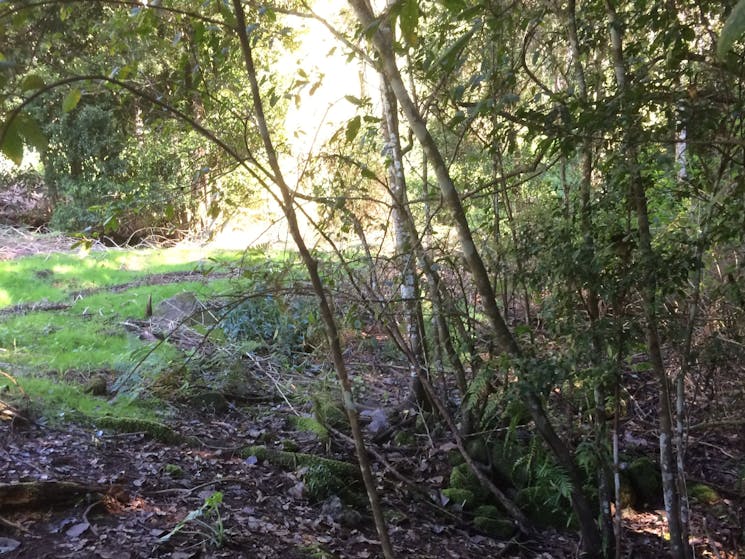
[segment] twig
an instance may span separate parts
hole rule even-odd
[[[728,427],[739,426],[745,424],[745,418],[739,417],[734,418],[725,418],[725,419],[707,422],[702,422],[689,426],[688,429],[689,432],[719,427]]]
[[[227,478],[222,478],[203,483],[191,488],[172,488],[154,491],[145,493],[148,495],[156,495],[179,494],[189,495],[198,490],[208,486],[224,482],[236,482],[240,483],[245,481],[244,479],[237,477],[225,477]]]
[[[717,450],[726,456],[734,460],[738,460],[738,458],[724,449],[720,446],[698,439],[689,441],[689,446],[694,445],[692,444],[697,444],[709,447]]]
[[[20,524],[11,521],[0,515],[0,524],[17,530],[20,532],[27,534],[32,533]]]
[[[82,515],[82,519],[87,525],[88,523],[89,528],[94,535],[98,537],[98,532],[89,520],[88,515],[92,509],[104,502],[101,500],[97,500],[90,504],[85,510]]]

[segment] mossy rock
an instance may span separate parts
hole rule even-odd
[[[658,465],[650,459],[646,457],[641,457],[632,461],[629,465],[625,473],[629,480],[635,496],[634,502],[634,506],[646,508],[658,504],[662,497],[662,485],[661,476]]]
[[[289,421],[293,428],[299,431],[311,433],[317,436],[320,441],[328,441],[329,435],[327,428],[314,418],[306,416],[290,416]]]
[[[514,523],[508,519],[502,518],[494,518],[486,516],[476,516],[473,521],[474,527],[480,531],[493,537],[501,539],[507,539],[511,537],[515,534],[516,530]]]
[[[451,504],[462,507],[464,509],[473,509],[477,504],[477,499],[475,495],[472,491],[466,489],[449,487],[451,488],[441,489],[441,494],[448,498]]]
[[[716,490],[707,485],[700,483],[692,484],[688,489],[688,495],[690,499],[702,504],[711,506],[719,503],[723,500]]]
[[[329,393],[324,392],[320,392],[312,395],[312,400],[313,410],[315,418],[322,426],[345,431],[349,429],[349,421],[345,410],[341,401],[332,397]]]
[[[452,468],[449,483],[449,487],[452,488],[465,489],[477,494],[482,491],[480,482],[470,470],[467,464],[460,464]]]
[[[117,432],[125,433],[130,432],[143,432],[154,439],[167,444],[180,444],[184,443],[194,446],[199,446],[202,444],[197,439],[190,437],[186,437],[181,435],[168,426],[162,423],[150,420],[143,419],[103,416],[94,420],[99,427],[111,429]]]

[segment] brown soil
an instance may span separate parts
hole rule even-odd
[[[198,445],[167,445],[140,433],[116,433],[73,422],[55,428],[41,417],[25,423],[21,417],[0,422],[0,483],[55,480],[77,482],[94,488],[88,496],[63,504],[8,508],[0,501],[0,557],[13,559],[72,558],[128,559],[169,557],[176,559],[232,557],[243,558],[381,557],[371,518],[363,504],[356,507],[361,516],[353,521],[331,514],[329,503],[311,501],[303,484],[303,468],[287,471],[271,463],[240,455],[246,445],[263,444],[279,449],[292,447],[354,463],[353,449],[341,438],[328,445],[290,427],[286,418],[294,411],[281,402],[238,409],[235,405],[224,415],[200,412],[181,406],[169,424],[181,434],[198,439]],[[499,541],[478,532],[460,515],[438,506],[438,488],[446,487],[450,470],[447,460],[450,437],[429,433],[418,436],[410,446],[375,446],[375,467],[394,546],[399,557],[440,558],[514,557],[569,558],[578,556],[579,543],[575,533],[544,530],[533,539]],[[697,409],[691,420],[698,425],[689,442],[689,472],[721,492],[718,503],[694,503],[692,537],[699,557],[735,558],[741,552],[745,519],[742,480],[745,448],[737,413],[741,410],[739,368],[728,382],[719,377],[717,399],[710,409]],[[624,381],[630,393],[629,418],[623,427],[623,445],[653,457],[656,451],[655,386],[641,375],[630,375]],[[643,511],[624,510],[624,557],[666,557],[664,513],[657,507]],[[363,375],[369,398],[387,393],[394,402],[401,397],[400,372],[375,362],[377,358],[351,350],[352,374]],[[0,253],[9,258],[32,253],[70,249],[70,239],[34,235],[16,229],[0,231]],[[205,524],[191,522],[165,542],[161,540],[217,490],[225,497],[220,509],[225,538],[217,545],[215,518],[200,518]]]

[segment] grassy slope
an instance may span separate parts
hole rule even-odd
[[[46,416],[60,416],[69,412],[97,415],[108,412],[129,416],[150,415],[152,411],[146,402],[123,399],[113,403],[83,393],[80,385],[66,383],[65,379],[81,380],[101,369],[125,374],[154,346],[126,330],[123,323],[129,319],[142,319],[148,297],[152,296],[155,303],[183,291],[192,291],[202,299],[230,291],[234,280],[218,279],[209,281],[207,272],[202,281],[184,281],[154,285],[139,285],[114,292],[98,289],[137,281],[149,275],[171,272],[224,271],[243,257],[240,253],[216,252],[199,249],[177,247],[157,250],[114,250],[82,254],[36,255],[0,263],[0,309],[14,305],[44,302],[65,302],[71,305],[68,309],[52,311],[29,311],[0,317],[0,369],[17,377],[19,383],[32,398],[41,399]],[[181,357],[181,352],[168,344],[162,344],[146,358],[145,365],[151,370],[162,369]],[[85,289],[97,289],[92,295],[71,299],[73,294]],[[0,376],[0,385],[7,384],[13,390],[12,383]]]

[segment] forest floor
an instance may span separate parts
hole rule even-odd
[[[298,411],[278,394],[265,393],[250,405],[233,403],[218,412],[195,409],[193,405],[173,403],[168,426],[188,440],[168,444],[143,431],[115,432],[83,422],[50,423],[27,417],[21,407],[0,422],[0,558],[82,558],[123,559],[167,557],[183,559],[202,557],[368,558],[381,557],[373,522],[363,507],[342,507],[334,496],[314,503],[303,480],[307,467],[283,467],[244,451],[251,444],[316,454],[354,463],[353,447],[342,437],[324,441],[298,430],[289,419]],[[579,543],[575,533],[546,528],[533,538],[496,539],[475,530],[466,516],[443,504],[438,488],[445,487],[451,470],[447,458],[451,438],[434,432],[417,434],[408,445],[370,445],[393,543],[399,557],[426,558],[511,557],[577,558]],[[692,538],[698,557],[729,558],[741,557],[745,523],[742,472],[745,456],[745,442],[741,436],[743,411],[741,378],[721,379],[711,386],[719,406],[692,410],[688,463],[691,483],[704,482],[714,491],[693,502]],[[633,406],[623,427],[623,443],[654,456],[656,450],[655,390],[652,382],[641,375],[628,372]],[[641,511],[624,509],[624,557],[665,557],[664,513],[659,502]],[[68,250],[69,238],[43,239],[18,230],[0,232],[0,260],[38,252]],[[386,393],[392,406],[404,398],[405,388],[395,367],[382,365],[364,379],[373,406],[373,395]],[[3,493],[10,484],[39,483],[36,491],[20,496]],[[379,362],[375,355],[347,355],[353,363]]]

